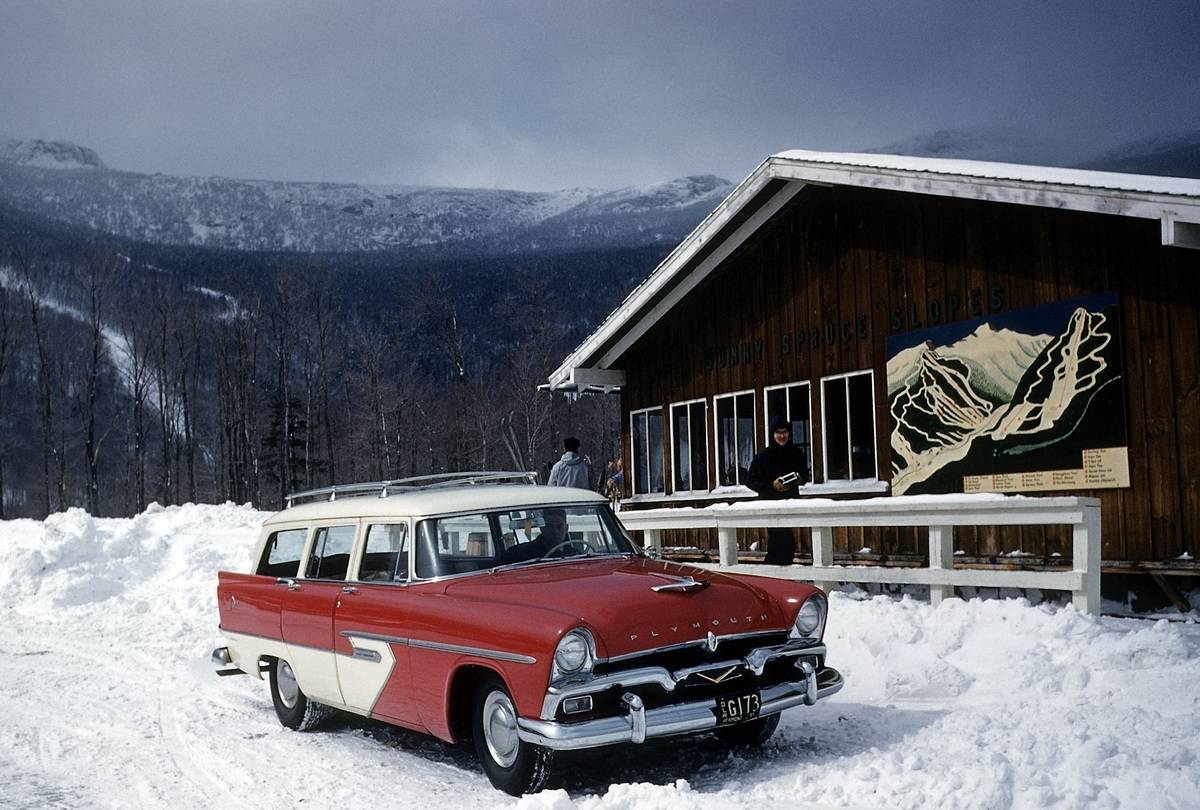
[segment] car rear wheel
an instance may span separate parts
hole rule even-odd
[[[329,711],[328,707],[308,699],[300,688],[289,662],[282,659],[275,659],[270,665],[270,684],[273,704],[278,718],[282,725],[295,731],[307,731],[317,726],[327,715]]]
[[[773,734],[778,726],[780,719],[780,714],[774,714],[766,717],[760,717],[753,720],[735,725],[722,727],[714,730],[716,737],[728,747],[735,748],[757,747],[766,742]]]
[[[485,773],[495,787],[511,795],[518,796],[540,790],[550,778],[553,761],[553,751],[522,740],[518,734],[516,707],[511,697],[500,678],[490,676],[481,682],[475,692],[472,731],[476,752]]]

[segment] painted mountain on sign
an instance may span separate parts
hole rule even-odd
[[[890,338],[887,371],[889,407],[891,417],[892,489],[895,494],[962,492],[965,477],[1081,468],[1083,450],[1125,446],[1124,412],[1116,296],[1104,294],[996,316],[984,322],[968,322]]]

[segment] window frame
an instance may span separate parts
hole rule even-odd
[[[768,392],[783,390],[788,411],[786,417],[791,425],[790,399],[787,395],[787,389],[804,386],[808,389],[809,418],[807,463],[808,467],[808,481],[815,482],[814,426],[815,422],[813,405],[812,384],[811,380],[802,380],[763,387],[763,425],[764,447],[770,447],[773,441],[773,437],[769,431],[769,427],[771,415],[768,411]],[[795,445],[794,436],[791,444]]]
[[[398,516],[394,518],[380,517],[362,518],[356,540],[356,552],[352,559],[352,581],[366,585],[406,586],[413,581],[413,519],[409,516]],[[366,554],[370,528],[374,526],[391,526],[394,525],[405,525],[405,543],[407,547],[403,554],[406,578],[402,581],[361,580],[361,564]]]
[[[649,482],[647,492],[639,493],[637,487],[638,476],[640,465],[636,456],[635,429],[635,420],[638,415],[657,412],[661,420],[663,415],[663,407],[659,405],[629,411],[630,443],[630,457],[629,474],[630,492],[632,497],[649,497],[667,494],[667,477],[665,473],[665,455],[666,447],[662,448],[664,452],[664,465],[663,488],[659,490],[652,489],[653,483]],[[647,443],[649,440],[649,429],[647,435]],[[648,471],[651,466],[648,459]]]
[[[874,369],[869,368],[820,377],[823,475],[824,482],[852,483],[858,481],[878,481],[879,460],[877,415],[875,398]],[[871,437],[874,465],[872,475],[858,478],[854,477],[853,443],[851,433],[851,413],[849,391],[849,377],[868,376],[870,383],[871,400],[870,407],[872,431]],[[849,478],[830,479],[829,474],[828,452],[829,444],[827,437],[829,426],[826,409],[825,383],[833,380],[845,380],[846,404],[846,420],[843,427],[846,431]]]
[[[708,439],[708,412],[709,406],[707,398],[702,397],[670,403],[667,408],[669,424],[668,444],[671,450],[671,494],[687,494],[706,493],[712,490],[712,454]],[[689,407],[696,404],[703,404],[705,412],[700,422],[705,434],[705,479],[710,486],[699,490],[694,486],[688,489],[676,489],[676,453],[674,408],[679,407],[688,408],[689,474],[689,481],[694,484],[695,478],[691,465],[691,457],[692,438],[694,431]]]
[[[724,486],[730,486],[720,482],[720,457],[721,449],[719,424],[718,423],[719,417],[717,401],[721,399],[734,398],[734,414],[735,446],[737,446],[737,413],[736,398],[747,394],[751,396],[750,417],[752,422],[751,431],[752,450],[751,457],[757,452],[753,444],[753,436],[757,434],[755,398],[756,393],[755,389],[745,389],[723,394],[713,394],[712,399],[712,413],[714,448],[714,457],[716,458],[717,480],[713,481],[714,489]],[[741,481],[740,477],[732,486],[746,486],[745,482]]]
[[[313,537],[313,527],[307,523],[296,523],[272,526],[264,529],[264,535],[260,543],[258,559],[254,567],[254,574],[258,576],[276,576],[276,578],[300,579],[302,574],[306,569],[307,560]],[[305,535],[295,573],[289,576],[281,576],[259,573],[266,555],[271,536],[287,531],[303,531]]]
[[[345,517],[338,519],[326,519],[309,523],[305,557],[302,561],[301,575],[296,578],[309,582],[348,582],[355,581],[357,576],[357,562],[361,555],[362,528],[362,520],[358,517]],[[307,576],[307,571],[315,549],[316,537],[321,529],[329,529],[337,527],[352,527],[354,531],[351,543],[345,576],[340,579],[335,579],[324,577],[311,578]]]

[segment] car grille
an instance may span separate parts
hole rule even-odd
[[[698,644],[686,647],[656,651],[618,661],[599,664],[595,667],[595,674],[602,675],[633,668],[656,666],[662,667],[672,672],[687,668],[728,660],[741,659],[755,648],[781,645],[787,641],[787,632],[758,635],[745,638],[724,639],[720,642],[715,652],[710,652],[706,645]]]
[[[797,661],[808,660],[819,669],[824,661],[815,656],[779,658],[768,662],[759,676],[741,663],[731,674],[723,667],[701,673],[693,673],[669,691],[655,684],[632,686],[616,686],[593,695],[593,706],[590,712],[565,715],[560,707],[556,720],[568,723],[627,713],[621,702],[622,695],[631,692],[641,697],[647,710],[677,703],[685,703],[744,693],[800,679]],[[786,640],[786,633],[723,641],[714,654],[705,646],[662,651],[595,667],[596,676],[645,667],[660,666],[672,672],[691,667],[741,659],[755,648],[783,644]],[[725,674],[718,684],[712,680]]]

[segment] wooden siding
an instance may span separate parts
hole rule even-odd
[[[1200,252],[1161,246],[1158,222],[1023,206],[859,189],[810,187],[766,225],[644,336],[618,363],[628,374],[622,397],[625,461],[631,468],[628,411],[662,405],[666,438],[670,436],[669,403],[707,398],[710,471],[716,479],[712,395],[754,389],[755,447],[764,446],[763,387],[805,380],[811,383],[815,480],[824,481],[820,377],[864,369],[874,369],[877,462],[881,479],[890,477],[890,423],[886,397],[885,346],[897,308],[904,315],[899,333],[925,327],[933,319],[943,323],[1112,290],[1119,295],[1131,488],[1069,492],[1101,498],[1105,561],[1168,562],[1187,552],[1197,556],[1200,533]],[[1045,558],[1069,558],[1071,545],[1067,531],[1037,528],[960,530],[954,545],[969,557],[988,558],[1018,550]],[[835,533],[835,550],[846,555],[866,545],[881,555],[918,556],[925,545],[914,529]],[[808,531],[798,532],[800,556],[810,554]],[[715,537],[688,536],[686,542],[715,546]],[[669,446],[664,448],[668,493],[672,460]],[[765,537],[752,531],[739,539],[743,546]],[[788,352],[782,351],[784,334],[790,336]],[[665,543],[686,541],[668,534]]]

